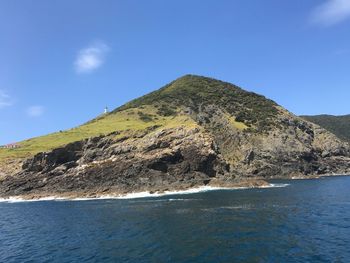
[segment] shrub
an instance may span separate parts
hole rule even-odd
[[[140,111],[138,111],[138,113],[140,120],[145,121],[143,122],[148,122],[153,121],[152,116],[148,114],[146,114]]]
[[[162,104],[160,108],[158,109],[157,114],[161,115],[162,116],[172,116],[176,115],[176,111],[170,108],[169,106]]]

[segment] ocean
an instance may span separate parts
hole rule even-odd
[[[309,180],[278,180],[272,181],[275,187],[256,189],[220,190],[142,198],[71,201],[64,200],[29,202],[0,202],[0,262],[155,262],[350,262],[350,177],[340,176]]]

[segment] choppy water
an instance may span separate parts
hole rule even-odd
[[[259,189],[214,191],[202,193],[127,200],[59,201],[26,202],[20,203],[0,203],[0,262],[350,262],[350,177],[336,177],[316,180],[290,181],[281,181],[275,183],[289,183],[288,187]]]

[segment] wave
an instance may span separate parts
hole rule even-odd
[[[45,197],[33,199],[26,199],[18,197],[0,198],[0,203],[3,202],[10,203],[27,202],[31,202],[48,201],[58,201],[63,200],[61,201],[68,200],[62,197],[50,196],[49,197]]]
[[[86,201],[97,200],[128,199],[134,199],[155,197],[159,197],[173,195],[192,194],[211,191],[226,190],[237,190],[252,189],[249,187],[226,187],[204,186],[193,188],[185,190],[171,191],[165,191],[160,193],[140,192],[131,193],[123,195],[105,195],[97,197],[89,197],[75,198],[52,196],[34,199],[26,199],[18,197],[0,198],[0,202],[10,203],[27,202],[50,201]],[[291,184],[275,183],[277,184],[270,184],[265,186],[255,187],[256,188],[277,188],[286,187]],[[189,199],[170,199],[167,201],[184,201]]]
[[[264,187],[264,186],[260,188],[281,188],[289,186],[291,184],[283,183],[277,183],[275,184],[269,184],[269,185]]]

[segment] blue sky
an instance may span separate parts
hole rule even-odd
[[[0,8],[0,144],[12,142],[76,126],[100,114],[106,105],[112,109],[130,100],[160,87],[176,78],[189,73],[208,76],[231,82],[244,88],[267,96],[296,114],[350,114],[349,100],[350,96],[350,0],[295,0],[291,1],[271,0],[123,0],[58,0],[1,0]]]

